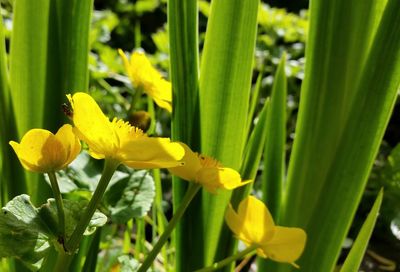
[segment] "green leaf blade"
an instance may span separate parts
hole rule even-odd
[[[287,84],[285,70],[286,55],[284,52],[275,75],[275,78],[271,95],[271,104],[267,116],[266,124],[267,136],[264,151],[264,167],[262,177],[262,183],[261,187],[262,195],[262,200],[266,205],[270,211],[275,221],[279,221],[279,212],[283,190],[283,186],[285,179],[285,163],[286,141],[286,110]],[[269,267],[270,261],[263,258],[258,258],[258,264],[260,271],[266,271],[271,270]]]
[[[170,72],[173,94],[172,140],[182,141],[196,151],[200,151],[199,102],[198,81],[199,75],[198,28],[198,0],[192,0],[184,1],[176,0],[170,0],[168,3],[168,16],[170,59]],[[201,213],[201,195],[199,194],[192,201],[186,212],[176,227],[174,240],[176,249],[175,260],[175,271],[191,271],[203,266],[203,257],[202,218],[197,215]],[[174,176],[173,181],[173,206],[175,211],[178,208],[188,187],[187,182]],[[187,236],[193,237],[190,241]]]
[[[201,143],[202,153],[206,155],[212,156],[221,161],[224,165],[238,170],[240,166],[247,133],[247,119],[252,70],[252,61],[254,52],[257,24],[257,15],[259,0],[212,1],[201,65],[200,80]],[[220,192],[217,197],[203,192],[203,207],[205,242],[205,265],[209,265],[215,259],[222,259],[230,251],[226,239],[219,239],[223,223],[223,215],[232,192]],[[217,245],[226,249],[217,252]]]
[[[289,169],[288,191],[281,225],[304,227],[308,235],[307,247],[298,264],[306,271],[316,269],[330,271],[336,263],[343,241],[349,228],[359,202],[386,126],[392,110],[400,82],[400,32],[400,16],[397,11],[400,7],[399,1],[388,1],[378,27],[369,47],[359,46],[365,51],[358,61],[360,69],[358,75],[354,75],[355,81],[351,84],[346,83],[348,74],[345,69],[341,72],[341,67],[333,61],[329,67],[323,58],[323,48],[333,48],[333,36],[322,45],[324,22],[315,27],[321,31],[318,43],[312,40],[307,53],[307,59],[311,59],[306,68],[308,76],[303,84],[302,98],[294,148]],[[364,15],[357,12],[356,7],[352,7],[354,14],[352,20],[365,20]],[[349,38],[345,40],[354,51],[358,42],[349,36]],[[322,9],[316,12],[326,11],[328,2],[314,2]],[[328,19],[334,26],[347,18]],[[279,271],[288,271],[290,267],[280,266]],[[348,62],[353,60],[352,55],[343,58]],[[335,29],[331,34],[343,30]],[[340,8],[336,10],[328,12],[340,12]],[[331,82],[331,86],[326,86],[327,82]],[[325,254],[321,255],[322,250]]]
[[[361,264],[363,257],[368,245],[368,242],[371,236],[377,219],[379,214],[379,212],[383,197],[383,190],[381,189],[375,201],[373,206],[361,228],[353,245],[340,271],[343,272],[349,272],[358,271],[359,267]]]

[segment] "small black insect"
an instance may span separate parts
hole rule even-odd
[[[64,113],[67,117],[72,118],[73,114],[73,111],[71,107],[67,103],[63,103],[62,105],[62,109]]]

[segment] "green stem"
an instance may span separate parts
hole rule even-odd
[[[73,253],[77,249],[82,238],[83,234],[91,219],[108,185],[110,180],[119,164],[119,162],[110,159],[106,159],[105,162],[104,167],[101,178],[93,195],[88,205],[85,210],[84,215],[83,215],[71,236],[70,240],[66,243],[66,247],[68,251]]]
[[[62,243],[64,243],[65,233],[65,216],[62,197],[61,193],[58,185],[57,178],[54,171],[46,173],[48,174],[51,185],[53,192],[54,197],[56,202],[58,219],[58,229],[60,237],[58,237],[62,239]]]
[[[147,133],[148,135],[152,135],[155,133],[156,121],[156,116],[155,112],[153,99],[149,96],[147,96],[147,106],[148,112],[150,115],[151,121],[149,129],[148,128]]]
[[[195,183],[191,184],[174,215],[167,226],[164,232],[161,236],[158,241],[153,248],[144,261],[142,265],[137,272],[145,272],[149,268],[159,252],[167,240],[171,233],[174,229],[177,223],[184,213],[189,204],[198,191],[202,186],[198,184]]]
[[[67,271],[71,261],[72,261],[72,255],[67,254],[67,253],[60,250],[58,254],[57,261],[54,270],[50,270],[53,271],[59,271],[57,272]]]
[[[162,205],[162,186],[161,182],[160,169],[155,169],[153,170],[153,174],[155,185],[155,204],[154,202],[156,216],[155,216],[157,224],[157,230],[159,235],[163,235],[161,234],[164,233],[166,221],[165,216],[163,212]],[[161,253],[163,257],[164,261],[164,267],[165,271],[169,272],[169,265],[167,252],[167,248],[165,246],[161,248]]]
[[[232,262],[242,258],[250,253],[252,255],[256,253],[256,249],[260,246],[256,245],[251,245],[244,250],[223,260],[215,263],[213,265],[194,271],[197,272],[203,272],[214,271],[223,267],[231,263]]]
[[[123,252],[124,254],[128,254],[130,253],[131,243],[131,239],[133,228],[133,218],[126,223],[126,227],[124,233],[123,248]]]
[[[136,239],[134,257],[138,260],[139,260],[142,253],[144,253],[144,249],[145,231],[145,223],[143,218],[138,218],[134,221],[136,221]]]
[[[135,111],[135,107],[138,102],[140,99],[143,93],[143,89],[141,87],[137,87],[136,89],[135,87],[135,92],[131,102],[130,108],[128,112],[128,114],[133,114]]]

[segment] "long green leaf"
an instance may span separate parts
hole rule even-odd
[[[15,0],[13,31],[11,39],[10,75],[11,79],[12,100],[16,118],[19,138],[28,130],[32,128],[45,128],[54,131],[58,129],[63,120],[61,108],[61,103],[65,99],[64,94],[76,90],[88,90],[88,46],[90,18],[93,1],[71,1],[61,0],[55,1],[41,0],[35,1]],[[40,202],[47,198],[50,192],[48,186],[41,179],[40,183],[37,175],[28,174],[29,191],[36,201]]]
[[[91,15],[93,7],[93,0],[87,0],[83,1],[77,0],[56,0],[50,2],[48,45],[48,58],[46,78],[46,86],[45,105],[54,105],[45,108],[43,123],[46,128],[54,131],[58,129],[62,122],[66,120],[61,110],[61,104],[66,101],[65,94],[80,91],[87,91],[89,87],[89,72],[88,68],[89,46],[89,32],[91,20]]]
[[[259,168],[262,155],[264,149],[264,145],[267,134],[267,115],[270,102],[268,98],[258,116],[258,119],[250,136],[244,152],[244,157],[240,172],[243,180],[255,180]],[[232,232],[225,223],[221,232],[220,239],[221,243],[218,244],[217,252],[222,256],[224,255],[229,256],[233,255],[237,248],[237,239],[232,234]],[[231,196],[231,204],[236,209],[241,201],[249,194],[253,186],[254,182],[236,189]],[[230,271],[233,267],[234,263],[224,268],[224,271]]]
[[[21,136],[30,129],[34,127],[42,127],[42,123],[44,110],[44,102],[46,83],[47,54],[48,32],[49,0],[43,0],[33,1],[27,0],[15,0],[14,12],[13,29],[11,40],[10,59],[10,73],[12,94],[12,98],[19,136]]]
[[[201,66],[200,83],[201,141],[202,153],[217,158],[225,165],[235,169],[239,169],[242,158],[243,149],[246,137],[247,118],[252,69],[252,63],[255,44],[257,21],[258,0],[214,0],[211,4],[211,12],[208,23]],[[215,255],[222,225],[225,208],[232,192],[220,192],[218,196],[212,196],[205,192],[203,200],[205,243],[205,259],[206,265],[211,263]]]
[[[170,70],[173,89],[173,105],[172,138],[186,143],[194,150],[199,151],[200,137],[199,124],[198,75],[199,77],[198,60],[198,9],[196,0],[181,1],[177,0],[170,0],[168,3],[168,18],[171,66]],[[201,194],[198,194],[192,201],[185,214],[178,225],[175,231],[175,246],[176,250],[175,259],[175,271],[190,271],[203,266],[203,246],[201,212]],[[187,182],[175,177],[174,176],[173,187],[173,198],[174,210],[178,207],[188,187]],[[192,239],[187,239],[188,235]]]
[[[12,197],[26,192],[25,175],[20,169],[20,164],[15,154],[9,145],[8,142],[17,138],[17,134],[14,113],[13,107],[11,102],[11,98],[8,74],[7,60],[7,56],[5,48],[5,41],[2,20],[0,23],[0,121],[2,128],[0,131],[0,176],[2,181],[1,184],[1,202],[3,207]]]
[[[279,215],[279,211],[283,189],[283,185],[285,177],[285,158],[286,136],[286,110],[287,84],[285,72],[285,64],[286,54],[284,53],[281,58],[278,68],[276,72],[271,97],[271,104],[267,116],[267,121],[266,125],[267,135],[264,152],[264,167],[262,177],[262,199],[269,209],[274,219],[278,221]],[[260,271],[270,271],[269,265],[270,261],[259,257],[258,264]]]
[[[10,59],[10,82],[12,103],[15,113],[16,125],[18,133],[18,141],[30,128],[43,128],[43,118],[46,106],[44,102],[45,98],[47,81],[46,74],[48,67],[48,57],[47,53],[48,45],[48,21],[50,4],[48,0],[28,1],[30,0],[15,0],[14,12],[13,29],[11,38]],[[43,181],[39,182],[39,175],[35,174],[27,174],[27,180],[28,190],[31,195],[36,196],[36,192],[46,195],[50,193],[50,189]],[[24,173],[22,167],[19,167],[18,171]],[[34,197],[34,201],[39,200]]]
[[[376,31],[374,27],[381,12],[376,8],[384,2],[372,1],[349,4],[347,1],[316,1],[311,3],[311,19],[310,40],[308,45],[306,75],[302,90],[299,118],[293,152],[289,168],[288,187],[282,220],[283,225],[304,227],[308,235],[308,242],[302,258],[298,263],[306,271],[318,270],[330,271],[334,266],[364,188],[393,106],[400,81],[400,12],[400,2],[389,0]],[[280,271],[290,270],[289,266],[281,267]],[[348,26],[344,32],[343,25]]]
[[[358,271],[359,267],[360,266],[366,250],[368,245],[369,240],[372,234],[379,212],[382,201],[383,195],[383,189],[379,193],[371,210],[362,226],[360,231],[340,271],[343,272],[349,272]]]
[[[62,57],[62,72],[64,76],[62,88],[63,93],[66,93],[80,91],[87,91],[89,86],[89,72],[88,68],[89,48],[89,35],[93,5],[94,0],[57,0],[58,15],[59,21],[59,34],[60,54]]]
[[[267,136],[264,153],[264,167],[262,179],[262,199],[268,206],[275,220],[277,220],[281,200],[282,190],[285,174],[285,157],[286,135],[286,101],[287,85],[285,71],[285,62],[286,54],[283,54],[275,76],[275,78],[271,95],[271,103],[267,116]]]

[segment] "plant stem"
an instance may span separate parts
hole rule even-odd
[[[148,128],[147,133],[148,135],[152,135],[155,133],[156,123],[156,116],[155,112],[153,99],[149,96],[147,96],[147,108],[148,112],[150,115],[151,121],[149,129]]]
[[[73,253],[77,249],[82,238],[83,234],[91,219],[108,185],[110,180],[119,164],[119,162],[110,159],[106,159],[105,162],[101,178],[93,195],[88,205],[85,210],[84,214],[78,223],[74,231],[71,236],[70,240],[66,244],[66,248],[69,252]]]
[[[133,218],[126,223],[126,227],[124,232],[123,249],[123,253],[125,254],[129,254],[130,252],[131,243],[131,239],[133,228]]]
[[[133,97],[131,103],[128,113],[131,114],[133,114],[135,111],[135,107],[138,102],[140,99],[143,93],[143,89],[142,88],[138,86],[139,87],[135,88],[135,92]]]
[[[56,204],[57,208],[58,222],[58,229],[60,237],[58,237],[62,239],[62,242],[64,242],[65,234],[65,216],[62,197],[61,193],[58,185],[57,178],[54,171],[46,173],[48,174]]]
[[[139,269],[138,272],[145,272],[149,268],[159,252],[167,240],[171,233],[174,229],[177,223],[184,213],[189,204],[198,191],[202,186],[198,184],[194,183],[191,184],[174,215],[167,226],[164,232],[161,236],[158,241],[155,245],[152,250],[148,255]]]
[[[165,230],[165,226],[167,221],[163,212],[162,205],[162,187],[160,173],[160,169],[155,169],[153,170],[153,174],[155,185],[155,203],[154,203],[156,216],[153,218],[156,218],[157,231],[159,235],[163,235],[162,234]],[[164,261],[164,268],[166,272],[170,271],[166,246],[165,246],[161,248],[161,253],[163,257]]]
[[[260,246],[256,245],[251,245],[244,250],[238,253],[220,261],[213,264],[213,265],[194,271],[197,272],[203,272],[214,271],[223,267],[231,263],[232,262],[237,260],[249,254],[249,253],[252,255],[256,253],[256,249]]]
[[[65,252],[61,250],[58,253],[57,261],[55,266],[53,271],[61,272],[64,271],[68,271],[68,268],[72,259],[72,256],[74,255],[70,255]]]

